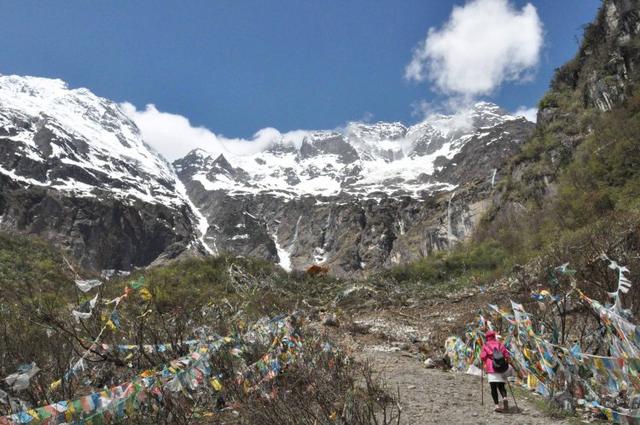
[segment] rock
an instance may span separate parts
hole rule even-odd
[[[432,369],[436,367],[436,365],[433,359],[431,358],[427,358],[424,362],[424,366],[429,369]]]
[[[340,325],[339,321],[334,313],[330,313],[326,315],[325,316],[322,322],[323,326],[335,327],[339,327]]]
[[[307,315],[308,320],[312,321],[316,321],[320,320],[320,316],[319,311],[317,308],[311,308],[308,313],[308,317]]]
[[[575,404],[574,406],[575,401],[572,395],[565,391],[554,395],[553,399],[552,399],[555,404],[560,408],[566,411],[572,412],[575,408]]]

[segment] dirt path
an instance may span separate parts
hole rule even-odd
[[[436,359],[442,355],[439,341],[446,335],[452,334],[450,327],[458,321],[464,322],[464,314],[471,308],[455,302],[445,308],[435,305],[432,310],[415,311],[405,314],[389,311],[378,311],[353,318],[360,332],[336,330],[344,347],[348,347],[359,361],[368,361],[393,392],[399,387],[402,411],[401,423],[406,425],[437,424],[516,424],[520,425],[569,424],[569,421],[555,420],[537,410],[531,401],[518,397],[519,412],[515,412],[512,397],[509,393],[509,401],[512,413],[504,414],[494,412],[489,386],[485,378],[484,387],[484,405],[480,405],[481,389],[478,377],[439,369],[427,369],[421,360],[428,356]],[[528,395],[532,401],[536,396]]]
[[[493,406],[488,385],[485,379],[484,398],[484,406],[481,405],[480,385],[478,377],[435,369],[427,369],[415,358],[407,357],[407,353],[400,351],[391,352],[371,351],[366,350],[359,355],[361,360],[368,360],[386,381],[391,388],[399,387],[400,391],[402,411],[402,424],[515,424],[523,425],[564,424],[569,422],[554,420],[538,412],[532,404],[523,399],[517,399],[520,413],[502,414],[493,412]],[[510,395],[510,404],[513,409],[513,402]]]

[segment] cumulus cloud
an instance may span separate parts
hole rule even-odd
[[[514,113],[514,115],[518,116],[522,116],[527,119],[527,120],[535,123],[537,120],[537,115],[538,109],[534,107],[533,108],[529,108],[525,106],[520,106]]]
[[[529,3],[519,10],[507,0],[471,0],[463,6],[454,7],[449,19],[441,28],[430,28],[425,39],[414,49],[412,59],[405,69],[405,78],[416,82],[431,81],[436,89],[446,94],[471,98],[492,93],[502,84],[509,81],[521,81],[530,77],[538,63],[543,42],[543,28],[535,7]]]
[[[411,115],[417,118],[421,121],[429,121],[438,116],[444,115],[449,116],[458,115],[460,114],[465,116],[471,114],[473,107],[476,102],[469,98],[459,97],[450,97],[445,99],[441,99],[437,101],[428,101],[424,99],[414,101],[411,105]]]
[[[205,127],[193,126],[187,118],[181,115],[160,111],[152,104],[146,105],[145,109],[139,110],[132,103],[125,102],[120,105],[124,112],[134,121],[141,131],[145,141],[158,152],[171,161],[182,157],[194,149],[202,149],[214,155],[249,155],[263,151],[271,145],[277,143],[290,143],[300,146],[304,137],[311,132],[304,130],[298,130],[282,133],[275,128],[267,127],[256,132],[251,139],[231,138],[216,134]]]

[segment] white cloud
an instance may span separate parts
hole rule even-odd
[[[427,80],[432,82],[436,89],[446,94],[471,98],[492,93],[504,82],[526,80],[537,65],[543,43],[543,28],[535,7],[529,3],[519,10],[507,0],[472,0],[463,6],[454,7],[449,20],[440,28],[430,28],[426,38],[414,50],[412,59],[405,69],[405,78],[419,82]]]
[[[286,143],[301,144],[304,137],[311,132],[304,130],[296,130],[281,134],[277,129],[269,127],[257,131],[251,139],[229,138],[219,135],[204,127],[193,126],[187,118],[181,115],[160,111],[152,104],[148,104],[144,110],[138,110],[132,103],[125,102],[120,105],[126,114],[134,121],[141,131],[145,141],[168,160],[172,161],[182,157],[194,149],[200,148],[214,155],[222,153],[226,155],[248,155],[263,151],[272,144],[282,141]]]
[[[518,116],[522,116],[527,119],[527,120],[535,123],[537,120],[537,115],[538,109],[534,107],[533,108],[529,108],[525,106],[520,106],[514,113],[514,115]]]
[[[411,112],[412,116],[419,118],[421,121],[430,120],[437,116],[445,115],[450,116],[466,116],[470,115],[474,106],[477,102],[470,98],[460,97],[450,97],[436,102],[423,99],[416,101],[411,104]]]

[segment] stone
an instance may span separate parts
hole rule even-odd
[[[340,325],[339,321],[334,313],[328,313],[330,314],[326,314],[322,322],[323,326],[335,327],[339,327]]]

